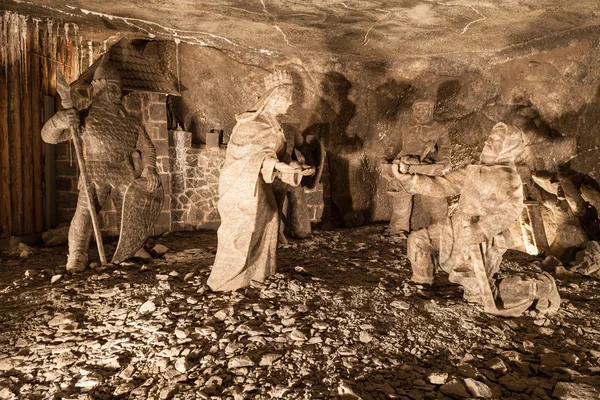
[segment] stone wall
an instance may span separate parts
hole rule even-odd
[[[167,131],[165,95],[133,92],[124,97],[124,106],[128,113],[137,117],[142,121],[156,149],[157,157],[157,169],[161,178],[165,194],[163,209],[156,222],[152,235],[156,235],[169,231],[179,231],[203,229],[215,229],[219,226],[220,218],[217,210],[219,173],[225,159],[226,145],[210,148],[203,144],[199,145],[192,143],[192,133],[183,131]],[[56,168],[57,208],[58,222],[68,222],[74,214],[78,196],[78,171],[72,142],[56,144]],[[329,171],[326,167],[322,181],[315,188],[306,191],[309,214],[314,223],[330,215],[330,198]],[[98,217],[104,237],[113,237],[118,235],[119,222],[117,213],[109,197]]]
[[[484,54],[460,53],[437,56],[418,55],[401,57],[394,62],[380,62],[299,56],[288,60],[265,59],[262,63],[243,63],[218,50],[181,44],[181,82],[188,90],[181,95],[178,120],[200,140],[200,132],[219,127],[228,132],[235,123],[235,115],[251,106],[264,91],[263,78],[270,71],[284,69],[292,73],[297,91],[294,95],[294,103],[281,122],[294,124],[303,135],[315,135],[323,141],[328,152],[333,210],[338,217],[349,211],[361,211],[367,221],[389,221],[391,207],[386,181],[381,178],[381,157],[392,158],[400,151],[403,132],[412,124],[411,107],[414,100],[427,95],[437,101],[435,119],[448,127],[453,147],[453,167],[478,161],[480,150],[493,125],[499,121],[508,121],[523,108],[529,107],[539,115],[535,122],[548,126],[555,133],[540,140],[541,145],[531,144],[530,168],[554,169],[570,155],[549,151],[550,138],[577,138],[578,155],[571,163],[571,168],[600,180],[598,159],[600,140],[595,128],[600,117],[600,58],[595,37],[569,36],[568,44],[548,38],[529,45],[516,46]]]
[[[219,172],[225,159],[225,147],[209,148],[205,145],[192,145],[192,133],[183,131],[170,131],[170,152],[172,189],[171,196],[172,205],[171,218],[171,231],[206,229],[215,229],[221,220],[217,211],[218,195],[218,186]]]
[[[153,235],[161,234],[170,230],[171,218],[170,212],[171,206],[171,199],[169,195],[171,191],[171,174],[169,156],[169,146],[167,125],[166,96],[161,94],[134,92],[126,96],[124,103],[125,107],[130,114],[136,116],[142,121],[147,132],[156,150],[157,164],[157,170],[162,182],[164,193],[164,197],[162,210],[154,225]]]

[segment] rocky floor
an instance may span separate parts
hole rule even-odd
[[[212,293],[205,284],[216,249],[216,233],[173,233],[154,240],[170,250],[150,263],[130,262],[69,276],[64,271],[66,247],[34,247],[28,258],[0,255],[0,398],[131,399],[395,399],[497,398],[506,399],[598,399],[600,383],[600,283],[596,280],[573,276],[557,279],[564,306],[557,315],[546,318],[529,315],[513,319],[492,318],[462,299],[460,290],[442,279],[431,291],[408,283],[409,267],[405,255],[406,240],[385,234],[385,227],[374,225],[353,230],[319,231],[311,238],[279,248],[279,272],[263,284],[229,294]],[[537,269],[534,258],[515,252],[508,252],[502,270],[530,274]]]

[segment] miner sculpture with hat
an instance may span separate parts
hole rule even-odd
[[[109,194],[117,211],[121,217],[121,233],[118,247],[113,258],[113,262],[121,261],[132,255],[140,248],[148,233],[148,227],[152,225],[158,214],[162,200],[162,190],[156,168],[156,154],[155,149],[144,127],[138,119],[127,114],[122,105],[122,83],[118,69],[106,54],[95,71],[91,82],[93,95],[90,107],[84,111],[72,108],[70,99],[61,92],[63,105],[68,108],[58,112],[43,126],[41,134],[44,141],[52,144],[73,139],[76,149],[82,154],[78,159],[80,172],[78,200],[76,210],[71,222],[68,239],[69,253],[66,267],[69,272],[81,272],[88,266],[88,250],[92,232],[98,229],[96,215],[105,202]],[[141,156],[141,170],[134,167],[133,157]]]

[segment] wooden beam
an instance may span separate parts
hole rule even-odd
[[[7,68],[5,63],[0,71],[0,238],[10,237],[12,232],[11,195],[11,188],[10,183],[11,169],[9,152],[8,110],[8,91]]]
[[[21,57],[19,45],[20,39],[20,31],[11,26],[9,30],[8,41],[9,46],[8,55],[8,75],[7,79],[8,83],[8,132],[10,163],[13,168],[10,175],[11,189],[12,225],[12,235],[18,236],[23,234],[23,196],[22,192],[23,186],[21,119],[21,80],[20,73]],[[16,24],[17,21],[10,22]]]
[[[31,103],[30,80],[31,75],[29,58],[30,48],[31,32],[26,22],[23,22],[21,29],[21,39],[20,37],[21,54],[21,127],[23,179],[22,187],[23,193],[23,234],[30,234],[35,232],[35,225],[34,221],[35,213],[34,188],[33,145],[33,137],[31,115]]]
[[[44,57],[40,57],[40,72],[43,95],[49,94],[49,78],[50,63],[47,57],[50,57],[49,46],[49,35],[47,30],[43,29],[40,32],[40,54]]]
[[[31,106],[33,145],[34,193],[34,214],[35,232],[41,232],[44,230],[45,212],[44,202],[45,202],[43,179],[44,175],[43,144],[41,136],[41,128],[44,122],[43,109],[43,92],[42,83],[40,77],[40,70],[41,66],[39,54],[41,54],[40,43],[40,32],[38,24],[34,24],[31,39],[30,69],[31,71],[30,80],[31,86]]]
[[[57,71],[57,65],[55,61],[49,61],[48,66],[49,64],[48,77],[49,81],[48,86],[48,94],[52,96],[56,96]],[[52,60],[56,60],[57,54],[57,45],[58,37],[51,32],[49,32],[49,49],[48,57]]]

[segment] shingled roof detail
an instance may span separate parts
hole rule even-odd
[[[122,39],[111,47],[108,51],[111,60],[117,67],[120,73],[124,90],[152,92],[180,96],[180,94],[171,83],[169,83],[158,67],[155,67],[152,63],[136,50],[134,46],[126,39]],[[80,84],[85,82],[89,83],[92,81],[93,75],[102,58],[100,56],[72,85]]]

